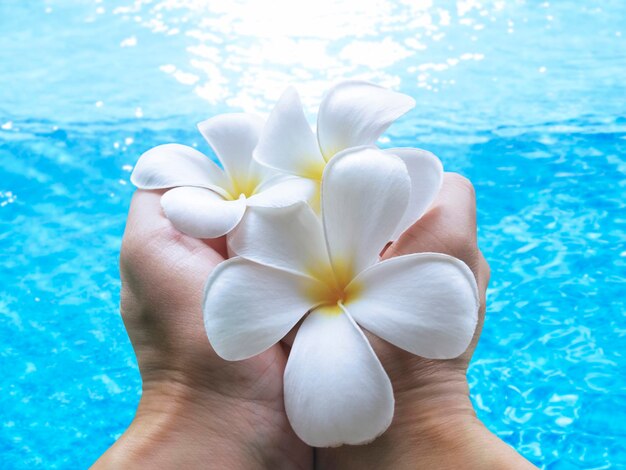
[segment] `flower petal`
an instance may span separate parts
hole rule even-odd
[[[295,432],[308,445],[318,447],[337,446],[343,444],[362,444],[372,441],[386,430],[392,421],[394,409],[394,398],[390,380],[363,333],[348,315],[328,307],[314,310],[305,320],[298,331],[289,355],[284,378],[284,389],[286,413]]]
[[[260,188],[260,191],[248,198],[247,202],[249,206],[270,207],[283,207],[288,206],[300,201],[307,202],[315,195],[318,182],[304,178],[290,177],[289,178],[278,180],[276,183],[264,185]]]
[[[306,119],[298,93],[293,87],[289,87],[282,95],[271,113],[263,130],[254,154],[255,160],[265,165],[287,173],[314,179],[320,179],[325,163],[319,149],[316,137]]]
[[[405,212],[410,195],[410,179],[405,165],[400,158],[371,147],[363,147],[344,151],[332,159],[326,167],[323,178],[321,196],[323,223],[331,261],[340,279],[348,282],[352,276],[378,261],[379,254],[389,240]]]
[[[414,107],[415,101],[410,96],[395,92],[373,84],[361,81],[345,81],[332,88],[324,97],[319,109],[317,125],[318,140],[322,153],[327,161],[335,154],[347,148],[366,145],[373,145],[379,137],[394,121]]]
[[[196,238],[216,238],[224,235],[233,229],[239,222],[243,216],[246,206],[244,199],[234,200],[225,200],[219,195],[207,189],[191,187],[179,187],[166,192],[161,199],[161,205],[166,216],[179,231]]]
[[[348,286],[346,308],[358,324],[387,341],[414,354],[431,359],[450,359],[458,356],[466,350],[472,338],[477,323],[479,299],[475,278],[469,268],[462,261],[447,255],[436,253],[420,253],[388,259],[363,272]]]
[[[433,154],[424,150],[413,148],[394,148],[386,151],[402,159],[407,167],[411,181],[411,195],[409,204],[403,218],[391,239],[395,241],[402,233],[422,216],[430,206],[438,194],[442,184],[443,178],[443,167],[441,161]]]
[[[243,257],[265,265],[292,271],[314,277],[320,276],[323,271],[327,276],[330,269],[330,264],[320,221],[310,207],[305,202],[278,210],[269,208],[249,207],[243,221],[229,236],[229,246],[232,251]]]
[[[226,181],[224,173],[212,160],[194,148],[178,144],[165,144],[152,148],[141,155],[131,175],[131,182],[138,188],[148,190],[170,188],[180,186],[194,186],[212,189],[225,196],[225,191],[221,188]]]
[[[199,123],[198,129],[214,151],[230,178],[235,181],[244,181],[248,178],[253,152],[264,124],[263,119],[257,115],[245,113],[229,113],[219,115]]]
[[[261,353],[283,338],[314,304],[304,293],[317,287],[317,282],[309,278],[258,264],[242,258],[232,258],[218,265],[207,281],[203,306],[205,328],[210,342],[217,354],[227,360],[242,360]]]

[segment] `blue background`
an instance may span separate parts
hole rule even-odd
[[[312,118],[323,91],[340,78],[365,78],[415,96],[418,107],[395,124],[381,141],[381,146],[421,146],[439,155],[447,170],[460,172],[473,180],[477,190],[481,246],[492,267],[487,322],[470,371],[471,392],[479,415],[486,425],[537,465],[547,468],[626,469],[626,401],[624,295],[626,283],[626,79],[626,2],[615,0],[574,2],[377,0],[312,2],[276,0],[270,9],[261,1],[210,2],[165,0],[39,1],[0,1],[0,468],[75,468],[89,465],[120,435],[131,420],[140,395],[140,377],[119,313],[118,251],[132,189],[128,177],[138,156],[152,146],[175,141],[209,151],[195,130],[195,123],[223,111],[242,110],[266,113],[288,83],[297,84]]]

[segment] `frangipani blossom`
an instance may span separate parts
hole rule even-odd
[[[391,382],[363,332],[362,328],[409,352],[428,358],[443,359],[459,356],[469,345],[477,322],[478,292],[473,274],[463,262],[447,255],[434,253],[413,254],[380,261],[379,254],[402,219],[410,198],[411,182],[405,165],[400,158],[371,147],[350,149],[334,157],[325,168],[321,188],[321,220],[307,204],[298,204],[279,210],[255,208],[246,213],[246,222],[235,229],[229,240],[234,251],[241,256],[222,262],[210,276],[205,291],[204,322],[208,337],[216,353],[226,360],[242,360],[259,354],[278,342],[303,318],[289,355],[284,377],[284,396],[287,415],[295,432],[308,445],[322,447],[369,442],[385,431],[393,418],[394,400]]]
[[[410,96],[392,91],[367,82],[353,80],[339,83],[328,91],[321,102],[317,117],[317,135],[314,134],[306,119],[298,93],[293,87],[288,88],[282,95],[268,119],[254,153],[254,158],[264,165],[286,173],[310,179],[319,183],[326,165],[337,153],[352,147],[373,146],[382,133],[397,119],[415,106],[415,101]],[[394,148],[386,151],[400,157],[406,165],[411,181],[411,195],[408,206],[403,218],[389,239],[395,239],[424,213],[436,196],[442,183],[443,169],[440,160],[428,151],[412,148]]]
[[[296,177],[286,177],[269,168],[260,165],[252,159],[252,153],[264,124],[261,118],[251,114],[234,113],[220,115],[197,124],[200,132],[212,148],[224,169],[194,148],[178,144],[167,144],[158,146],[144,153],[137,163],[131,176],[132,183],[140,189],[171,189],[162,196],[161,203],[165,214],[175,227],[182,232],[197,238],[214,238],[227,234],[241,221],[247,207],[281,207],[308,200],[315,192],[315,186],[312,182]]]

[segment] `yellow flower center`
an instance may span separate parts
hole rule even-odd
[[[230,188],[228,188],[228,196],[230,196],[225,199],[231,200],[235,200],[239,199],[242,195],[247,198],[248,198],[254,195],[260,183],[260,178],[256,177],[248,177],[246,178],[237,178],[239,179],[231,178],[230,181]]]
[[[335,260],[332,267],[324,263],[310,267],[307,274],[320,281],[305,294],[327,314],[341,314],[342,310],[339,305],[355,299],[358,295],[360,290],[358,283],[354,282],[353,277],[353,270],[350,263],[339,260]]]
[[[303,165],[299,173],[300,176],[306,178],[318,181],[321,181],[323,172],[326,165],[326,162],[321,161],[313,163],[308,162]]]

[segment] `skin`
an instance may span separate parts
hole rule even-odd
[[[380,437],[368,445],[313,450],[300,441],[289,426],[283,406],[282,378],[293,333],[282,343],[254,358],[237,362],[226,362],[217,356],[207,340],[202,321],[201,305],[204,282],[213,268],[227,257],[224,238],[201,242],[175,230],[161,212],[158,192],[137,191],[132,201],[122,247],[120,266],[122,281],[122,316],[136,354],[143,383],[143,392],[135,418],[125,433],[94,465],[93,469],[138,468],[319,469],[416,468],[451,469],[530,469],[534,467],[486,429],[476,417],[470,401],[466,372],[480,335],[485,311],[485,294],[489,278],[489,266],[477,247],[475,198],[471,183],[460,175],[447,173],[440,194],[429,211],[384,252],[383,258],[426,251],[447,253],[464,261],[475,274],[481,296],[479,325],[469,349],[458,358],[446,361],[433,361],[414,356],[370,335],[370,340],[393,384],[396,401],[395,416],[390,428]]]
[[[134,420],[124,434],[94,465],[93,469],[207,468],[250,469],[255,468],[312,469],[313,451],[296,437],[288,422],[284,411],[282,381],[287,355],[280,344],[260,355],[245,361],[227,362],[217,356],[208,342],[204,329],[201,310],[204,283],[212,270],[226,258],[225,238],[202,242],[177,232],[161,212],[159,192],[137,191],[132,200],[120,257],[121,285],[121,313],[138,361],[143,391]]]

